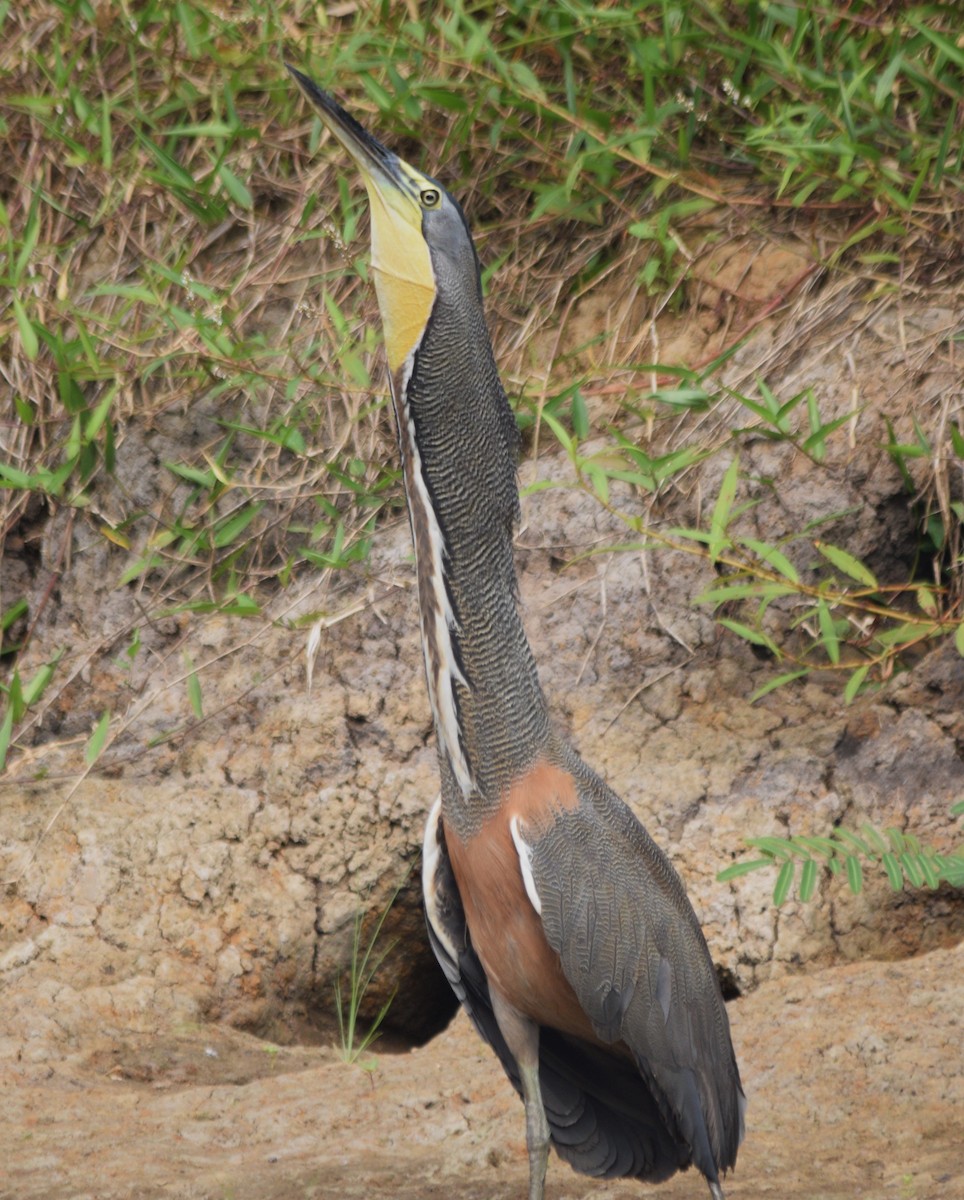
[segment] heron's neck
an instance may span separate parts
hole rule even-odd
[[[452,804],[482,816],[544,747],[549,730],[546,706],[517,606],[512,534],[519,510],[515,463],[517,434],[514,420],[499,380],[482,314],[447,313],[437,306],[421,346],[393,380],[408,503],[416,552],[422,639],[443,773]]]

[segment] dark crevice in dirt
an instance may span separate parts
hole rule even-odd
[[[716,964],[715,968],[724,1001],[729,1002],[738,999],[743,993],[737,981],[735,974],[728,968]]]

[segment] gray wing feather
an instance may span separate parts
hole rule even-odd
[[[568,749],[559,763],[576,777],[580,803],[577,809],[560,811],[544,834],[526,839],[531,846],[531,869],[540,900],[545,933],[598,1037],[606,1043],[622,1042],[629,1048],[671,1134],[687,1145],[691,1159],[711,1182],[733,1165],[743,1132],[744,1098],[730,1038],[728,1018],[705,940],[677,873],[628,808]]]

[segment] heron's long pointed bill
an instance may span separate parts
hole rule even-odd
[[[318,110],[325,125],[344,146],[360,170],[368,192],[371,209],[372,264],[384,331],[389,367],[393,373],[399,369],[424,332],[435,297],[436,288],[429,249],[422,231],[422,211],[418,197],[419,175],[378,141],[309,78],[288,64],[289,71]]]

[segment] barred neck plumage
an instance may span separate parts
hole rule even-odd
[[[550,732],[546,707],[518,609],[512,538],[519,511],[516,474],[517,430],[497,372],[483,315],[480,292],[476,306],[447,304],[441,287],[422,339],[393,377],[393,392],[416,557],[423,647],[442,767],[443,800],[473,825],[495,806],[510,782],[538,756]]]

